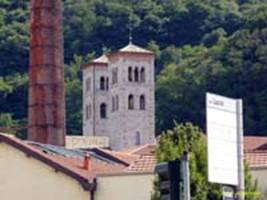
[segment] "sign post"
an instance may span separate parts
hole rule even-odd
[[[184,200],[189,200],[191,199],[190,188],[190,177],[189,160],[189,154],[188,152],[184,152],[184,154],[182,159],[183,171],[182,169],[183,174],[184,194]]]
[[[208,174],[209,182],[218,183],[225,185],[237,187],[236,188],[238,196],[238,200],[244,200],[244,178],[243,155],[243,123],[242,104],[242,100],[238,100],[217,95],[209,93],[208,92],[206,97],[207,113],[207,124],[208,146]]]
[[[238,149],[237,147],[238,153],[238,178],[239,178],[237,190],[238,194],[238,200],[244,200],[245,198],[245,182],[244,173],[244,169],[243,156],[244,158],[243,151],[243,142],[244,144],[243,137],[243,115],[242,100],[237,100],[237,122],[238,144]]]
[[[223,186],[222,189],[223,196],[223,200],[234,200],[235,196],[234,198],[234,191],[233,187],[225,186]]]

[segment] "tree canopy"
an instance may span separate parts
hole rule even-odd
[[[191,200],[218,200],[222,199],[221,189],[221,185],[208,182],[207,173],[208,175],[207,158],[207,151],[206,138],[200,129],[190,123],[186,123],[184,124],[176,124],[175,127],[162,133],[159,139],[159,144],[156,150],[156,157],[159,162],[180,159],[183,155],[185,151],[189,151],[190,153],[189,161],[190,165],[190,178]],[[252,177],[249,172],[248,168],[246,165],[245,176],[245,200],[261,200],[262,197],[258,191],[257,183]],[[159,183],[156,179],[155,186],[155,191],[152,196],[151,200],[159,200],[158,190],[159,186]]]
[[[245,111],[245,130],[247,134],[265,135],[267,128],[266,102],[267,97],[265,75],[266,77],[266,64],[267,8],[265,0],[238,0],[234,1],[224,0],[111,0],[64,0],[64,35],[66,72],[67,128],[69,134],[81,134],[82,130],[81,123],[82,95],[81,72],[83,63],[88,61],[88,55],[100,55],[104,46],[112,51],[122,47],[128,43],[129,29],[132,29],[133,40],[135,44],[154,50],[156,54],[156,91],[157,133],[172,127],[174,120],[181,122],[191,121],[204,129],[205,114],[204,101],[206,91],[214,92],[233,97],[243,98]],[[27,118],[29,35],[29,1],[9,0],[0,0],[0,113],[9,114],[16,124],[26,124]]]

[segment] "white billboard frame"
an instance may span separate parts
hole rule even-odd
[[[210,93],[206,93],[206,108],[207,120],[206,120],[208,147],[208,178],[209,182],[222,184],[227,185],[238,186],[240,191],[243,191],[243,184],[244,180],[243,175],[243,124],[242,117],[243,119],[242,106],[242,100],[238,99],[234,99]]]

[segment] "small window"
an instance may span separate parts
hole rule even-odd
[[[114,104],[116,104],[115,101],[115,97],[113,95],[112,100],[112,111],[113,113],[116,109],[116,105]]]
[[[134,96],[133,95],[129,95],[128,100],[128,108],[129,110],[133,110],[134,108]]]
[[[140,110],[145,110],[145,97],[146,96],[142,95],[140,97]]]
[[[135,138],[136,136],[135,141],[135,145],[141,145],[141,136],[140,132],[136,132],[136,134]]]
[[[112,71],[112,84],[116,84],[118,81],[118,68],[114,68]]]
[[[141,82],[145,82],[145,69],[144,66],[141,70],[141,72],[140,76]]]
[[[120,96],[116,95],[116,109],[118,112],[119,108],[119,97]]]
[[[109,88],[109,78],[107,76],[106,81],[106,89],[108,92]]]
[[[133,81],[133,77],[132,74],[133,76],[132,72],[132,68],[131,65],[128,69],[128,81],[131,82]]]
[[[90,91],[91,87],[91,78],[90,77],[86,79],[86,90],[87,92]]]
[[[100,118],[102,119],[106,119],[107,117],[107,105],[104,103],[103,102],[100,106]]]
[[[100,90],[105,90],[105,79],[106,78],[102,77],[100,79]]]
[[[134,71],[134,78],[135,82],[139,82],[139,74],[137,66]]]
[[[86,105],[86,113],[85,111],[86,115],[86,120],[90,119],[91,117],[91,105]]]

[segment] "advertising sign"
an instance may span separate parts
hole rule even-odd
[[[207,114],[207,126],[208,148],[208,177],[210,182],[223,184],[237,186],[239,182],[238,167],[239,164],[238,151],[239,146],[238,141],[240,126],[238,118],[242,115],[238,109],[238,105],[239,101],[237,100],[221,96],[209,93],[208,92],[206,98]]]

